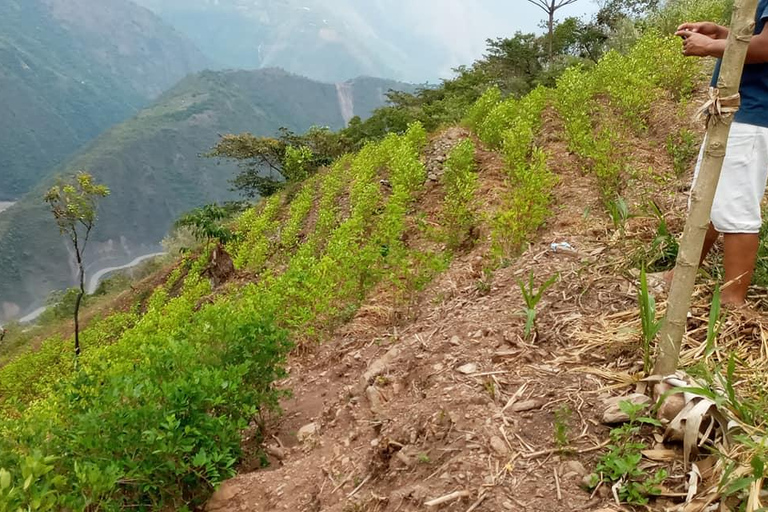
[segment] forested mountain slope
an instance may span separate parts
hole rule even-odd
[[[210,63],[190,41],[149,11],[126,0],[0,0],[0,141],[0,201],[16,198],[28,190],[56,164],[108,127],[129,117],[187,74],[203,69]]]
[[[281,126],[300,133],[315,125],[341,129],[350,115],[367,116],[372,109],[384,104],[386,91],[409,86],[389,81],[366,78],[338,85],[319,83],[275,69],[254,71],[204,72],[188,77],[135,117],[109,130],[71,160],[56,170],[54,174],[87,170],[110,187],[114,194],[102,204],[98,227],[89,252],[89,274],[116,263],[123,264],[138,256],[154,251],[176,218],[187,210],[211,202],[236,197],[229,189],[235,167],[199,156],[217,143],[219,134],[247,131],[259,135],[273,135]],[[6,316],[17,313],[42,300],[49,291],[71,286],[72,275],[67,266],[67,252],[42,199],[43,189],[51,183],[48,179],[0,217],[0,303],[4,303]]]

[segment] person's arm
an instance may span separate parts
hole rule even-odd
[[[683,53],[687,56],[710,57],[722,58],[726,47],[727,39],[715,39],[709,36],[696,32],[685,30],[681,30],[676,33],[676,35],[683,37]],[[761,63],[768,63],[768,30],[765,30],[759,34],[752,37],[749,47],[746,61],[748,64]]]
[[[675,35],[680,35],[681,32],[686,31],[695,32],[709,37],[715,39],[727,39],[729,32],[729,28],[727,27],[710,22],[698,22],[694,23],[685,23],[679,26]]]

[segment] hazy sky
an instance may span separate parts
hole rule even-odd
[[[510,36],[517,31],[529,31],[541,32],[539,26],[546,13],[524,0],[404,0],[401,11],[403,21],[413,23],[414,29],[430,34],[432,38],[449,48],[452,58],[451,67],[469,63],[482,55],[486,47],[485,40],[489,38]],[[591,16],[597,9],[594,0],[581,0],[557,12],[559,18],[570,16]],[[393,0],[379,0],[386,3]]]

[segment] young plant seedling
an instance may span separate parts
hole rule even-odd
[[[524,336],[526,340],[534,341],[536,331],[536,317],[537,313],[536,309],[543,296],[547,289],[551,287],[557,280],[559,276],[556,274],[551,277],[536,290],[534,279],[536,279],[532,270],[529,276],[529,280],[527,284],[522,281],[518,282],[525,304],[523,311],[526,321],[524,329]]]
[[[644,371],[647,375],[652,369],[652,348],[656,337],[662,325],[662,319],[657,320],[656,315],[656,307],[655,300],[648,288],[646,270],[642,267],[640,277],[640,289],[638,295],[641,319]]]

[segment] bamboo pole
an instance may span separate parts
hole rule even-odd
[[[737,96],[748,49],[754,30],[758,0],[736,0],[728,39],[719,77],[718,88],[710,91],[709,115],[705,153],[698,178],[692,191],[691,206],[681,242],[668,302],[667,315],[660,334],[659,351],[654,370],[656,375],[670,375],[676,371],[702,250],[710,221],[710,214],[721,172],[734,112],[737,108],[721,108],[721,99],[734,101]]]

